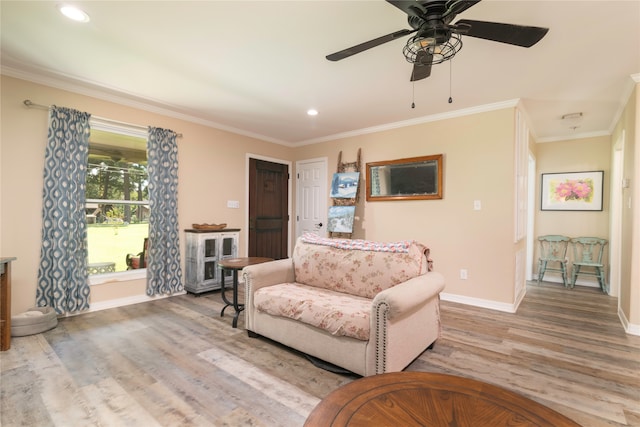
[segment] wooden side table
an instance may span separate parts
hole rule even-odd
[[[444,374],[421,372],[395,372],[361,378],[345,385],[332,392],[315,407],[304,424],[305,427],[388,426],[446,426],[469,427],[481,426],[502,427],[530,426],[545,427],[581,427],[577,423],[549,408],[514,392],[476,380]]]
[[[0,258],[0,351],[5,351],[10,349],[11,341],[11,262],[17,258],[13,257],[11,258]]]
[[[218,264],[222,271],[221,278],[221,295],[222,299],[225,304],[221,311],[221,316],[222,318],[227,307],[232,306],[235,311],[234,317],[232,323],[232,327],[236,329],[238,317],[241,311],[244,310],[244,304],[238,303],[238,272],[247,266],[266,262],[273,261],[273,258],[261,257],[245,257],[241,258],[236,258],[220,260]],[[233,277],[233,292],[232,301],[228,300],[225,294],[225,271],[232,271]]]

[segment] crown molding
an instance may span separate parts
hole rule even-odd
[[[574,134],[565,136],[541,138],[536,140],[536,143],[544,143],[564,141],[597,137],[607,136],[611,136],[611,131],[595,131],[593,132],[576,133]]]
[[[569,136],[551,137],[536,139],[537,143],[557,142],[560,141],[580,139],[605,136],[611,136],[620,120],[625,109],[629,101],[635,87],[637,83],[640,83],[640,73],[630,75],[630,77],[623,92],[617,109],[607,130],[573,134]]]
[[[630,75],[630,79],[628,81],[624,91],[621,98],[621,101],[617,110],[609,127],[609,135],[613,134],[616,126],[621,118],[628,103],[632,94],[636,84],[640,83],[640,73]]]
[[[276,144],[292,147],[296,147],[324,142],[421,124],[497,110],[516,107],[519,103],[519,99],[510,100],[432,115],[341,133],[326,136],[318,138],[291,143],[240,129],[234,128],[178,111],[163,103],[149,99],[142,99],[134,95],[125,93],[117,89],[98,84],[92,81],[79,79],[73,76],[66,76],[54,75],[44,70],[36,69],[27,70],[28,66],[14,67],[5,64],[1,68],[1,74],[16,78],[86,96],[182,120]]]
[[[608,130],[554,137],[538,138],[523,103],[520,99],[514,99],[406,120],[295,142],[287,142],[263,135],[225,125],[180,111],[164,103],[150,99],[144,99],[122,91],[117,88],[108,87],[92,81],[80,79],[74,76],[55,75],[50,72],[18,63],[14,66],[8,65],[6,59],[0,69],[1,74],[66,91],[174,118],[266,142],[272,143],[289,147],[298,147],[401,128],[508,108],[517,108],[522,111],[529,125],[529,129],[536,143],[544,143],[595,137],[608,136],[612,134],[637,83],[640,83],[640,73],[631,75],[617,111],[610,125]]]
[[[505,101],[442,113],[401,121],[386,124],[352,131],[335,134],[299,142],[296,146],[301,146],[308,145],[340,139],[374,133],[432,122],[492,111],[515,107],[519,104],[519,99],[514,99]]]
[[[3,63],[0,70],[2,75],[15,78],[98,99],[185,121],[264,141],[287,146],[296,146],[289,143],[266,136],[228,126],[178,111],[170,106],[151,99],[143,99],[117,89],[98,84],[94,82],[70,76],[53,75],[43,70],[12,67]]]

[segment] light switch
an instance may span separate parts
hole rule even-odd
[[[476,210],[481,210],[481,201],[479,200],[474,200],[473,205],[473,209]]]
[[[239,201],[229,200],[227,202],[227,207],[230,208],[239,208],[240,206],[240,205]]]

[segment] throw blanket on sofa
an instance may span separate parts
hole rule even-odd
[[[342,249],[357,250],[384,252],[398,252],[407,253],[412,242],[408,240],[404,241],[388,243],[380,242],[376,242],[358,239],[340,239],[324,238],[312,233],[306,233],[302,235],[303,242],[321,245],[334,247]]]
[[[430,256],[430,248],[411,240],[407,240],[396,242],[377,242],[359,239],[342,239],[324,238],[312,233],[304,233],[301,239],[306,243],[327,246],[341,249],[380,252],[403,253],[408,253],[412,245],[418,245],[422,246],[424,254],[427,260],[427,270],[432,272],[433,266],[433,262]]]

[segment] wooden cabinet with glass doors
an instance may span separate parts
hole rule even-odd
[[[192,229],[186,229],[186,277],[185,290],[190,293],[198,294],[214,290],[221,289],[220,278],[221,271],[218,265],[219,261],[226,259],[237,258],[239,235],[239,229],[208,230]]]

